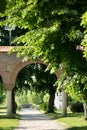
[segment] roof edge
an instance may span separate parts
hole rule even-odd
[[[7,52],[11,50],[14,46],[0,46],[0,52]]]

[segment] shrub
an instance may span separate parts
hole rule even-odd
[[[78,102],[71,103],[70,108],[71,111],[74,112],[83,112],[84,111],[83,107],[83,103],[78,101]]]

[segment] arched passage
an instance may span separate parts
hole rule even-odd
[[[0,77],[0,104],[3,104],[5,102],[6,98],[6,91],[4,87],[3,86],[3,81],[1,75]]]
[[[40,60],[36,62],[32,61],[33,60],[29,60],[25,62],[22,62],[22,61],[16,65],[12,72],[10,76],[10,78],[14,85],[16,80],[16,79],[19,72],[25,67],[30,64],[36,63],[43,64],[44,64],[44,62]],[[61,74],[61,69],[60,68],[56,71],[55,75],[56,73],[57,79]],[[46,63],[46,65],[47,65],[47,64]]]
[[[16,85],[14,89],[14,90],[19,90],[17,89],[21,90],[20,93],[21,93],[23,89],[21,88],[25,88],[25,90],[29,90],[31,90],[31,89],[40,93],[41,92],[45,94],[45,93],[49,93],[48,107],[48,111],[52,112],[53,110],[54,112],[54,101],[56,89],[56,87],[54,87],[55,82],[57,78],[55,74],[50,74],[50,72],[48,71],[44,72],[45,68],[46,70],[46,65],[39,63],[32,63],[28,65],[21,70],[18,74],[16,81]],[[26,95],[27,95],[27,91],[26,91]],[[15,100],[14,103],[15,105]],[[25,82],[26,80],[26,84]],[[13,91],[15,92],[17,91]]]
[[[12,104],[11,99],[12,93],[11,95],[12,91],[13,87],[14,89],[16,79],[19,72],[19,71],[27,65],[35,62],[31,60],[30,60],[26,62],[22,62],[23,57],[18,57],[17,58],[16,53],[13,53],[9,55],[8,52],[9,51],[13,48],[9,46],[9,47],[2,46],[1,48],[0,46],[0,74],[2,78],[3,84],[5,87],[7,91],[7,116],[11,116],[12,112],[11,114],[12,107],[11,104]],[[59,77],[61,73],[61,71],[59,68],[58,71],[56,73],[57,77]],[[40,60],[38,61],[36,62],[38,63],[42,63],[44,62]]]
[[[26,62],[24,62],[20,61],[15,67],[12,72],[10,76],[11,80],[15,83],[18,73],[26,66],[30,64],[35,63],[33,61],[29,60]]]

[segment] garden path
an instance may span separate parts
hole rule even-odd
[[[57,122],[53,119],[52,119],[46,115],[41,113],[37,110],[34,108],[22,108],[20,112],[21,119],[20,120],[19,126],[14,129],[15,130],[65,130],[65,129],[64,126],[65,128],[64,124],[63,124],[59,122]]]

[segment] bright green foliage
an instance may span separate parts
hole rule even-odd
[[[81,44],[84,46],[84,56],[87,60],[87,12],[86,12],[82,15],[81,20],[82,18],[81,25],[85,28],[84,35],[84,39],[83,39]]]
[[[82,73],[82,75],[77,73],[73,74],[72,72],[72,75],[66,75],[66,74],[61,76],[61,77],[58,82],[59,87],[60,86],[63,85],[65,88],[68,94],[75,100],[79,101],[83,101],[83,99],[86,103],[87,101],[87,78],[86,74],[83,75]]]
[[[31,58],[35,59],[38,58],[42,58],[44,61],[49,63],[49,69],[53,67],[54,67],[54,71],[58,67],[61,62],[65,60],[67,61],[68,60],[74,64],[75,64],[76,59],[77,58],[73,59],[77,54],[76,49],[76,45],[80,44],[80,43],[82,36],[82,30],[80,26],[80,18],[85,9],[87,9],[86,5],[87,1],[85,0],[80,2],[79,0],[53,0],[55,1],[49,0],[45,0],[41,1],[37,0],[22,0],[20,1],[16,0],[10,1],[12,0],[7,0],[7,9],[5,12],[5,16],[7,16],[8,17],[7,22],[3,21],[3,25],[9,24],[17,26],[22,29],[23,28],[27,29],[27,32],[23,35],[21,37],[17,38],[15,42],[20,43],[24,43],[24,47],[16,50],[19,51],[19,55],[24,55],[26,59]]]
[[[39,105],[40,105],[44,103],[44,102],[48,103],[49,95],[43,92],[35,93],[37,92],[33,91],[27,90],[27,95],[24,89],[21,94],[20,92],[19,95],[16,96],[17,103],[21,104],[20,103],[22,104],[27,103],[33,104],[32,105],[34,104]]]
[[[2,20],[0,24],[3,26],[10,24],[11,26],[14,25],[19,28],[24,29],[26,29],[26,32],[15,40],[14,42],[18,44],[19,46],[21,42],[25,46],[18,48],[16,48],[16,51],[18,51],[18,56],[24,56],[24,60],[30,59],[31,58],[34,60],[41,58],[44,62],[48,63],[48,69],[51,69],[53,73],[58,68],[61,63],[63,71],[66,75],[63,79],[63,80],[67,78],[72,76],[73,81],[74,75],[77,75],[78,79],[80,75],[80,77],[84,77],[86,81],[87,73],[87,62],[85,58],[83,58],[83,56],[82,51],[76,49],[78,44],[79,46],[83,37],[83,29],[80,25],[81,19],[82,14],[87,10],[87,0],[81,1],[83,0],[19,0],[21,1],[15,0],[7,0],[7,8],[5,12],[6,13],[2,15],[2,17],[6,17],[6,15],[8,19],[6,21]],[[79,84],[77,89],[77,87],[76,86],[77,93],[80,88]],[[83,85],[82,94],[84,89],[86,89],[85,85]],[[73,82],[72,79],[70,83]]]
[[[19,123],[18,119],[14,118],[10,117],[12,118],[7,119],[7,117],[3,116],[1,116],[0,121],[0,129],[3,130],[11,130],[15,129],[15,126],[16,128],[19,124]],[[2,111],[2,113],[3,113],[3,112]],[[6,114],[6,113],[5,112],[5,114]]]

